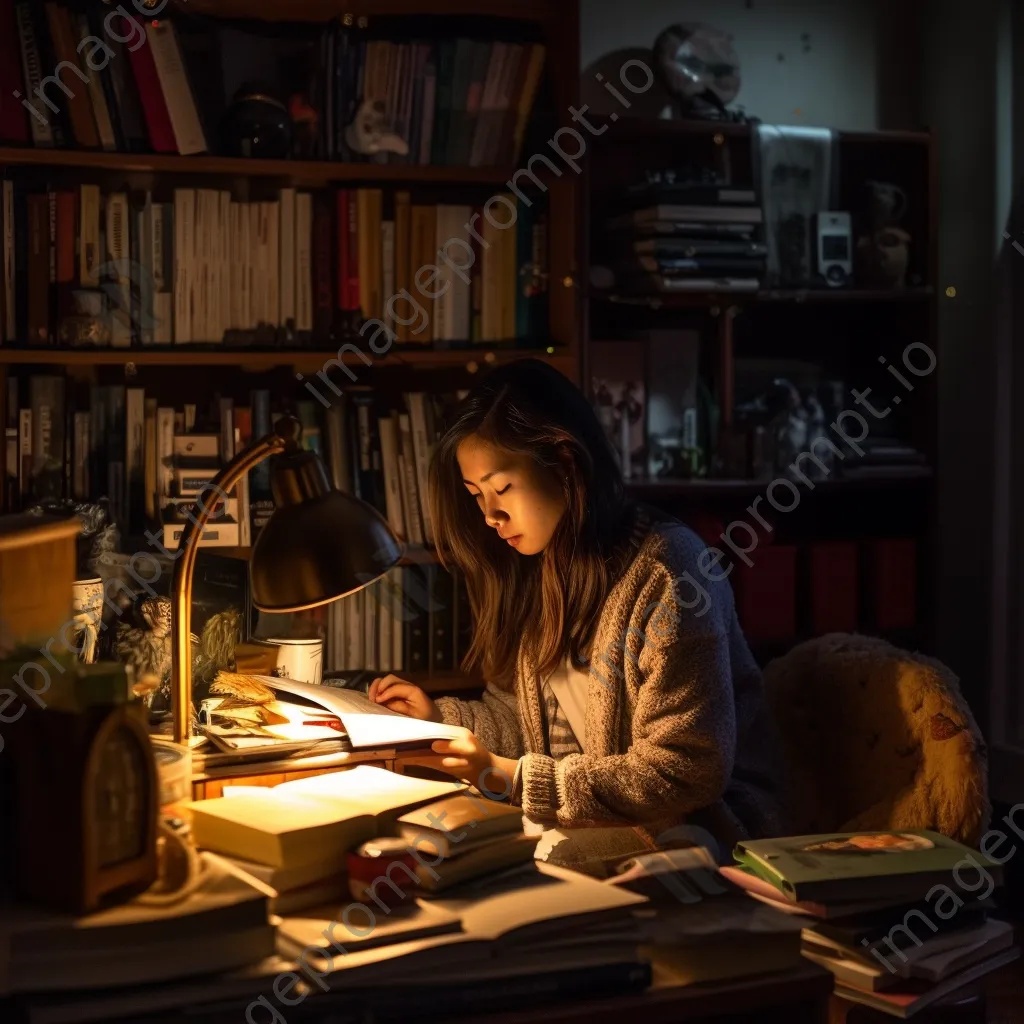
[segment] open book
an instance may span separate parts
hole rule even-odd
[[[649,901],[644,897],[551,865],[538,864],[535,870],[496,882],[474,898],[437,898],[419,901],[404,914],[401,927],[387,931],[388,943],[380,945],[348,932],[337,919],[337,906],[331,905],[307,911],[300,917],[284,919],[279,927],[279,944],[286,952],[302,948],[304,964],[330,977],[331,988],[410,981],[456,965],[460,976],[467,978],[483,963],[493,966],[522,951],[537,955],[534,971],[549,969],[588,945],[613,946],[620,958],[624,947],[634,951],[639,930],[631,911]],[[411,934],[417,925],[424,927],[420,938],[409,940],[401,933]],[[446,923],[453,917],[461,924],[457,931]]]
[[[252,677],[271,688],[298,696],[320,705],[340,718],[348,735],[353,750],[392,748],[405,749],[429,746],[434,740],[449,740],[462,734],[458,727],[439,723],[422,721],[399,714],[371,701],[365,694],[354,690],[304,683],[289,679],[266,676]]]
[[[341,854],[378,834],[385,816],[466,789],[463,783],[427,781],[400,775],[380,768],[361,765],[348,770],[290,781],[263,790],[195,802],[189,807],[196,846],[278,868],[294,868]]]

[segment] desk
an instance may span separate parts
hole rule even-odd
[[[834,980],[830,973],[812,963],[791,972],[727,981],[715,984],[652,988],[641,994],[591,1001],[578,1001],[480,1018],[486,1024],[619,1024],[626,1021],[642,1024],[669,1024],[677,1021],[698,1022],[707,1020],[722,1024],[729,1020],[746,1024],[765,1024],[769,1020],[795,1024],[823,1024],[827,1021]]]
[[[790,972],[711,984],[656,988],[635,995],[607,996],[591,1000],[570,1000],[542,1005],[534,1004],[506,1014],[459,1014],[443,1017],[444,1024],[619,1024],[665,1024],[682,1021],[692,1024],[767,1024],[768,1020],[782,1024],[827,1024],[829,999],[833,985],[832,974],[810,963]],[[252,995],[210,1004],[208,997],[200,1005],[150,1014],[133,1013],[130,1018],[116,1018],[126,1024],[236,1024],[247,1019],[246,1010]],[[374,1024],[375,1018],[331,995],[311,997],[284,1012],[286,1024]],[[106,1017],[74,1015],[75,1024],[114,1024]],[[268,1014],[257,1012],[252,1018],[252,1024],[272,1021]],[[10,1009],[0,999],[0,1018],[8,1021]]]

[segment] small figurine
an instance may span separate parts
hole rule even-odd
[[[389,130],[382,102],[364,100],[351,124],[345,129],[345,140],[354,152],[371,155],[381,152],[389,152],[404,156],[408,155],[409,149],[407,142]]]

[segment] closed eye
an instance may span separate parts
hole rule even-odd
[[[512,485],[508,484],[503,488],[494,492],[498,495],[502,495],[508,491]]]

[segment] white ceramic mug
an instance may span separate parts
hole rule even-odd
[[[322,683],[323,659],[323,643],[321,639],[269,638],[265,641],[278,648],[276,676],[310,684],[318,684]]]

